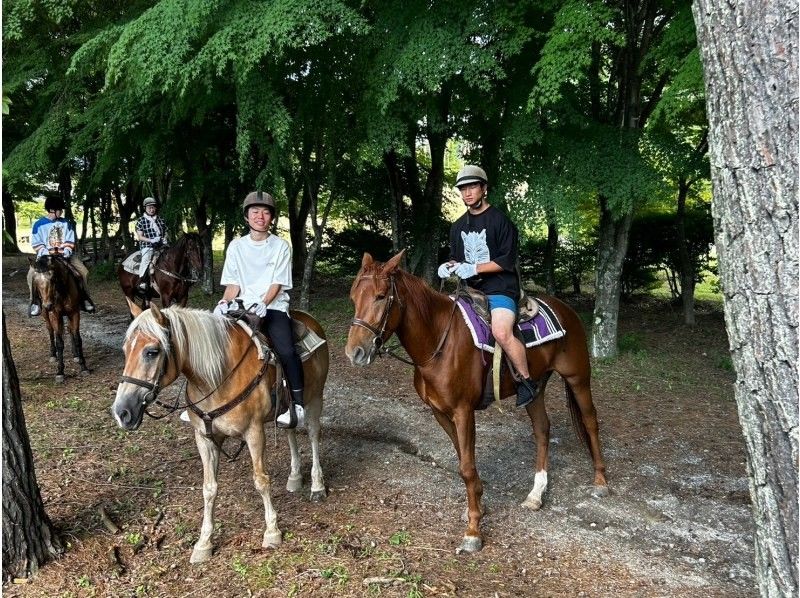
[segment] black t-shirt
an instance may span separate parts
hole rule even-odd
[[[504,214],[490,205],[485,211],[477,215],[470,215],[469,210],[453,223],[450,232],[450,259],[457,261],[478,264],[492,261],[504,269],[500,273],[482,273],[467,280],[469,285],[487,294],[497,294],[509,296],[516,301],[519,297],[519,288],[517,275],[515,270],[518,250],[518,231],[512,221]]]

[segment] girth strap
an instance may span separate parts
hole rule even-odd
[[[204,422],[205,428],[204,436],[208,437],[212,437],[212,423],[214,419],[225,414],[243,402],[252,392],[258,385],[265,374],[269,366],[269,360],[265,358],[259,371],[250,383],[233,399],[224,405],[209,412],[205,412],[198,407],[186,397],[187,407],[200,418]]]

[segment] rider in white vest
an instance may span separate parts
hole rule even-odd
[[[135,228],[135,234],[140,243],[141,260],[139,267],[139,288],[143,290],[147,289],[149,268],[153,257],[154,250],[159,249],[167,244],[167,228],[165,222],[157,213],[158,205],[155,199],[148,196],[142,203],[145,212],[137,221]]]

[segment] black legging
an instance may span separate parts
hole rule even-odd
[[[279,310],[267,309],[267,313],[261,324],[262,329],[269,337],[275,351],[283,366],[295,404],[303,405],[304,374],[301,361],[295,347],[290,318],[287,313]]]

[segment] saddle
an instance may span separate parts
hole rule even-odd
[[[465,285],[459,288],[458,296],[471,305],[474,310],[485,322],[491,326],[491,313],[488,306],[488,298],[483,292]],[[522,289],[517,307],[517,324],[522,324],[534,318],[537,314],[539,310],[539,305],[534,298],[528,296]]]
[[[269,364],[275,366],[275,385],[270,391],[273,408],[276,416],[293,407],[293,402],[283,370],[282,365],[272,349],[273,343],[261,326],[262,319],[245,309],[241,301],[237,300],[238,309],[228,311],[227,315],[246,331],[256,345],[260,360],[267,359]],[[292,318],[291,323],[295,347],[302,363],[308,360],[316,350],[327,341],[320,337],[311,329],[302,322]]]
[[[137,250],[125,259],[122,264],[123,269],[130,274],[138,275],[139,271],[139,266],[141,262],[141,251]],[[161,249],[154,249],[149,267],[149,274],[151,279],[155,269],[155,264],[164,250],[163,246]]]

